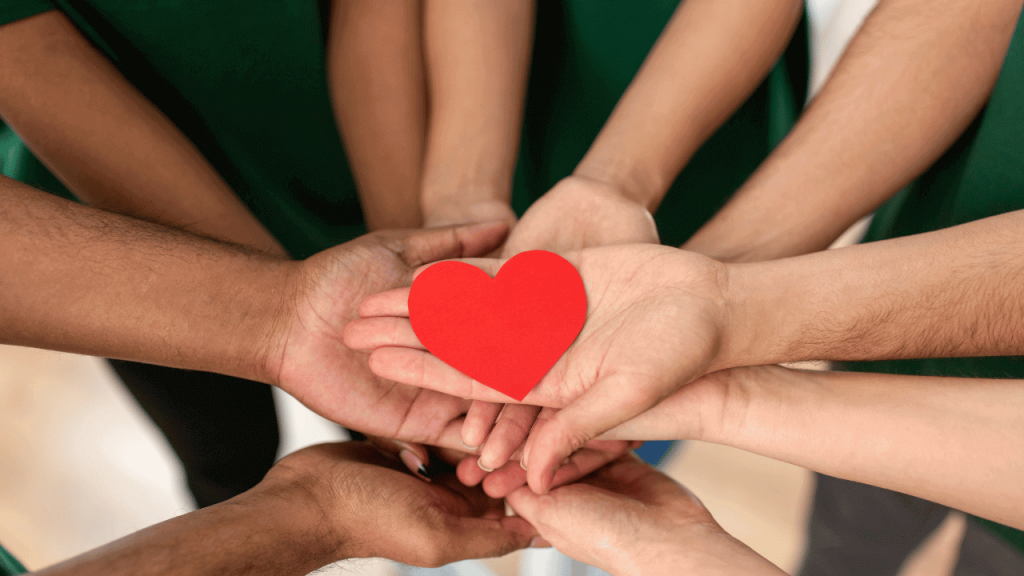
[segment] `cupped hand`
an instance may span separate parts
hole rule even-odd
[[[646,208],[605,183],[579,176],[570,176],[562,180],[529,208],[506,242],[502,255],[506,259],[526,250],[542,249],[561,253],[591,247],[632,243],[659,243],[659,236],[652,216]],[[505,465],[511,453],[534,425],[539,409],[528,405],[489,403],[475,400],[467,415],[461,432],[465,446],[480,449],[479,466],[487,472]]]
[[[500,221],[470,226],[410,231],[392,231],[369,234],[318,254],[300,263],[284,298],[285,306],[266,361],[269,380],[327,419],[367,434],[453,448],[462,448],[459,432],[461,417],[468,410],[469,401],[442,393],[397,383],[375,375],[368,368],[366,354],[346,347],[342,340],[344,326],[357,316],[357,306],[367,295],[409,284],[414,270],[423,264],[441,259],[487,254],[502,243],[508,227]]]
[[[572,176],[562,179],[527,210],[507,240],[502,257],[508,258],[526,250],[542,249],[561,253],[591,247],[632,243],[659,243],[659,236],[652,216],[646,208],[604,183],[578,176]]]
[[[686,384],[704,374],[721,368],[719,355],[729,323],[724,295],[725,267],[717,261],[669,247],[636,244],[588,249],[566,255],[582,275],[588,299],[588,317],[577,339],[525,399],[523,403],[564,409],[532,427],[523,450],[529,485],[538,493],[546,492],[560,463],[586,442],[644,412]],[[508,398],[464,375],[423,350],[408,320],[407,289],[380,294],[367,299],[359,308],[363,318],[348,325],[344,335],[349,347],[373,351],[369,362],[372,371],[386,378],[468,399],[507,403]],[[503,262],[477,259],[472,262],[493,275]]]
[[[465,559],[500,556],[529,545],[536,532],[524,519],[506,516],[503,501],[489,498],[479,489],[464,487],[455,477],[452,469],[435,474],[432,483],[426,483],[401,470],[398,462],[369,444],[360,441],[310,447],[291,454],[275,465],[254,492],[289,497],[298,493],[320,517],[319,521],[338,548],[335,558],[382,557],[417,566],[434,567]]]
[[[678,483],[639,460],[635,455],[626,455],[580,482],[555,489],[545,495],[538,495],[523,487],[508,495],[506,500],[516,513],[531,523],[543,539],[567,555],[617,575],[678,574],[783,574],[779,569],[725,532],[698,499]]]

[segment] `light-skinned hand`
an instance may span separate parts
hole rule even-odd
[[[676,574],[728,575],[752,574],[779,575],[783,572],[723,530],[700,501],[683,486],[639,460],[635,455],[626,455],[577,483],[557,488],[545,495],[538,495],[523,487],[508,495],[506,500],[517,514],[530,522],[538,531],[542,539],[567,555],[602,569],[616,576]]]
[[[725,265],[698,255],[665,246],[635,244],[587,249],[565,255],[579,270],[588,294],[588,317],[575,342],[522,402],[538,406],[564,408],[532,429],[522,451],[530,487],[537,492],[545,494],[560,463],[588,441],[651,408],[684,385],[709,372],[725,367],[716,365],[729,321],[724,295]],[[345,342],[354,349],[373,350],[369,360],[370,369],[382,377],[464,398],[494,402],[508,402],[508,398],[457,371],[424,350],[408,322],[408,288],[368,297],[359,308],[362,319],[351,323],[345,330]],[[512,456],[515,441],[527,433],[518,428],[502,443],[502,451]],[[473,260],[476,265],[493,275],[503,263],[497,260]]]
[[[523,251],[541,249],[560,253],[600,246],[633,243],[659,243],[658,233],[652,216],[646,208],[608,184],[581,176],[570,176],[562,180],[531,206],[511,233],[502,252],[502,258],[507,259]],[[466,446],[481,449],[478,464],[483,471],[490,471],[502,467],[535,424],[540,409],[529,405],[488,403],[477,401],[472,404],[463,425],[462,438]]]

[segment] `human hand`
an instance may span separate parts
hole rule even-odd
[[[720,353],[728,347],[726,328],[731,324],[725,298],[726,268],[718,262],[673,248],[654,245],[624,245],[589,249],[565,255],[580,271],[586,289],[589,311],[580,335],[523,401],[527,404],[565,408],[532,428],[512,427],[502,447],[505,452],[528,434],[523,457],[529,484],[538,493],[546,492],[560,463],[586,442],[645,411],[698,376],[723,368],[730,355]],[[508,401],[505,396],[469,378],[425,351],[408,322],[408,288],[368,297],[360,306],[361,320],[352,322],[345,330],[345,342],[354,349],[374,350],[368,359],[371,370],[385,378],[462,397],[492,402]],[[477,260],[472,262],[493,275],[503,264],[502,260]]]
[[[425,483],[398,469],[401,464],[365,442],[315,445],[291,454],[276,464],[251,494],[261,497],[284,498],[295,502],[296,513],[307,509],[311,525],[324,528],[322,536],[334,550],[329,561],[347,558],[382,557],[417,566],[434,567],[465,559],[500,556],[529,545],[536,532],[524,519],[505,516],[503,501],[488,498],[481,490],[462,486],[450,470],[434,475],[432,483]]]
[[[483,199],[465,199],[458,197],[433,198],[430,202],[424,202],[424,227],[437,227],[499,220],[507,224],[510,229],[516,224],[517,218],[508,201],[489,198]]]
[[[659,238],[653,217],[645,207],[603,183],[579,176],[570,176],[560,181],[526,211],[506,242],[502,257],[508,258],[526,250],[542,249],[560,253],[597,246],[632,243],[659,243]]]
[[[635,455],[626,455],[579,482],[558,488],[545,495],[536,495],[524,486],[505,498],[515,512],[534,526],[542,538],[563,553],[616,575],[680,574],[687,573],[714,575],[737,574],[784,574],[778,568],[724,531],[698,499],[678,483],[639,460]]]
[[[277,325],[270,338],[265,363],[266,381],[279,386],[320,415],[345,426],[368,434],[420,443],[461,448],[458,425],[453,423],[467,411],[469,402],[460,398],[387,381],[370,373],[364,354],[346,347],[342,342],[342,330],[349,321],[357,316],[357,304],[368,295],[410,283],[412,272],[420,265],[438,259],[484,254],[496,248],[504,238],[507,227],[501,223],[487,223],[466,227],[412,231],[394,231],[373,233],[320,253],[298,264],[289,284]]]
[[[479,456],[467,455],[457,464],[457,476],[462,483],[470,487],[480,484],[485,493],[494,498],[502,498],[517,489],[527,484],[527,470],[521,466],[522,450],[521,446],[512,456],[506,464],[492,471],[486,471],[478,464]],[[575,482],[615,460],[630,450],[638,448],[643,442],[626,440],[607,440],[601,439],[590,441],[560,464],[551,483],[552,488]],[[543,411],[539,419],[545,419]],[[553,412],[557,409],[545,409]]]
[[[599,181],[579,176],[570,176],[560,181],[547,193],[533,204],[510,235],[502,253],[502,258],[509,258],[523,251],[537,249],[564,252],[605,245],[632,243],[659,243],[659,238],[653,218],[645,207],[620,193],[613,187]],[[518,444],[513,446],[516,437],[522,439],[534,424],[540,409],[531,405],[505,404],[474,401],[467,414],[462,429],[463,443],[468,447],[481,449],[481,456],[477,461],[481,469],[487,472],[503,467]]]

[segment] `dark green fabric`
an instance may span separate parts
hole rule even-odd
[[[358,201],[330,108],[325,71],[325,3],[316,1],[166,0],[97,0],[79,1],[53,0],[97,47],[115,62],[124,75],[180,127],[244,201],[294,256],[302,258],[364,232]],[[517,168],[513,204],[520,214],[553,184],[573,171],[676,7],[675,0],[643,2],[540,2],[521,157]],[[668,194],[656,217],[665,244],[679,245],[721,206],[789,128],[804,99],[807,64],[806,29],[801,28],[785,59],[738,113],[698,152]],[[0,131],[3,174],[58,194],[71,196],[9,132]],[[33,2],[20,12],[10,11],[0,24],[14,19],[31,5],[38,12],[45,3]]]
[[[53,9],[53,3],[49,0],[4,0],[0,5],[0,24],[12,22]]]
[[[916,182],[880,209],[870,227],[865,242],[928,232],[1024,208],[1024,28],[1022,16],[1012,41],[1000,75],[988,105],[957,142]],[[901,360],[843,364],[846,370],[918,375],[1024,379],[1024,357]],[[1024,551],[1024,533],[986,521],[981,521],[1016,546]],[[1018,453],[1007,458],[1024,457]]]
[[[4,548],[0,545],[0,576],[12,576],[25,573],[27,572],[26,568]]]
[[[193,141],[240,197],[295,257],[303,257],[357,236],[364,231],[358,201],[331,110],[326,77],[323,3],[312,0],[290,2],[238,0],[211,2],[203,0],[151,1],[92,0],[87,2],[54,2],[102,52]],[[4,161],[4,173],[29,180],[47,180],[25,149],[15,152],[15,161]]]

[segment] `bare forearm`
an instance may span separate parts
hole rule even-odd
[[[823,249],[858,219],[874,210],[933,163],[965,129],[984,105],[998,76],[1022,4],[1020,0],[981,3],[968,0],[883,0],[851,43],[837,68],[792,132],[721,211],[683,247],[725,261],[756,261],[795,255]]]
[[[283,304],[293,263],[157,225],[71,203],[4,178],[0,182],[0,263],[5,272],[0,278],[0,341],[5,343],[126,359],[170,366],[218,372],[265,381],[264,364]]]
[[[422,215],[419,202],[427,118],[427,102],[423,47],[423,3],[419,0],[403,2],[358,2],[334,0],[332,8],[327,64],[334,112],[346,146],[346,153],[356,181],[365,218],[370,229],[410,228],[422,226]]]
[[[532,1],[501,2],[450,0],[427,0],[425,7],[425,40],[431,108],[422,189],[422,202],[427,214],[435,207],[454,202],[499,201],[508,203],[511,193],[511,182],[518,148],[532,40],[534,6]]]
[[[803,360],[878,360],[882,359],[1018,355],[1024,353],[1024,305],[1019,292],[1020,280],[1024,275],[1024,210],[989,218],[934,232],[769,262],[731,265],[727,276],[730,323],[718,366],[756,365]]]
[[[60,12],[54,11],[0,27],[0,114],[50,170],[82,200],[103,209],[242,244],[276,254],[285,253],[180,130],[128,82],[113,65],[86,40]]]
[[[244,495],[230,501],[184,515],[148,528],[40,572],[39,576],[129,576],[141,576],[173,573],[180,576],[304,575],[341,558],[341,550],[330,542],[329,534],[317,532],[322,527],[317,518],[302,518],[301,509],[273,496],[255,497]]]
[[[1024,496],[1019,489],[1024,473],[1024,461],[1014,456],[1024,452],[1024,381],[915,377],[856,373],[796,372],[774,366],[733,371],[721,426],[710,426],[704,440],[726,444],[835,476],[911,494],[1024,529]]]
[[[575,174],[611,184],[651,210],[657,207],[671,183],[700,146],[743,102],[763,79],[786,46],[800,17],[803,3],[797,1],[753,3],[743,1],[691,0],[681,4],[596,140],[576,170]]]

